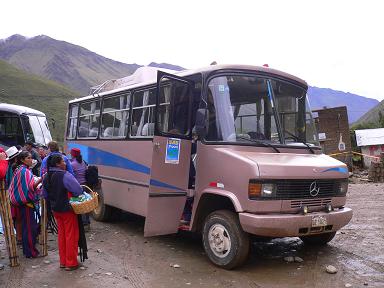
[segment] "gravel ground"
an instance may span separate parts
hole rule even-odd
[[[159,237],[143,238],[144,219],[127,214],[116,223],[92,223],[91,231],[87,233],[90,259],[85,262],[82,269],[70,273],[58,268],[58,254],[55,237],[50,235],[49,255],[43,258],[31,259],[21,258],[21,267],[9,268],[3,239],[0,235],[0,268],[4,265],[0,273],[0,287],[136,287],[301,287],[384,287],[384,215],[383,211],[384,195],[384,184],[350,184],[347,205],[355,211],[351,223],[338,232],[336,236],[327,246],[320,248],[307,247],[297,238],[287,238],[264,242],[254,242],[252,254],[245,266],[233,271],[226,271],[213,266],[206,257],[200,239],[197,235],[188,233]],[[337,274],[327,274],[326,265],[333,265],[337,270]],[[300,257],[304,262],[287,262],[289,256]]]

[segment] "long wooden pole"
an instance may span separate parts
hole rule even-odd
[[[4,235],[6,239],[6,243],[10,261],[10,266],[13,267],[18,266],[19,264],[17,252],[17,245],[16,236],[14,232],[13,223],[11,212],[10,202],[5,189],[5,185],[4,180],[0,180],[0,199],[1,205],[0,205],[2,220],[4,228]]]
[[[47,206],[46,201],[43,197],[40,201],[41,207],[41,221],[40,225],[41,245],[41,254],[42,256],[46,256],[48,255],[47,242]]]

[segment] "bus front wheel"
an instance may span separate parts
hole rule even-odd
[[[101,186],[99,189],[95,189],[99,196],[98,201],[98,206],[93,210],[91,216],[97,221],[101,221],[103,222],[111,220],[113,209],[113,208],[105,204],[104,203],[104,199],[103,194]]]
[[[208,215],[205,221],[203,229],[203,244],[207,255],[214,264],[225,269],[232,269],[243,264],[247,259],[249,253],[250,245],[249,235],[242,230],[237,214],[231,211],[225,210],[218,210]]]

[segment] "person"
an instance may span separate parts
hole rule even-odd
[[[36,208],[35,204],[38,200],[37,186],[41,183],[41,178],[35,179],[30,168],[32,165],[32,155],[27,151],[22,151],[17,157],[17,167],[14,172],[14,174],[9,187],[9,196],[11,204],[18,212],[21,216],[22,243],[23,253],[27,258],[35,258],[39,255],[39,251],[35,247],[39,230],[39,225],[37,221],[38,215],[38,211]]]
[[[8,166],[8,161],[6,160],[7,156],[3,148],[0,147],[0,181],[3,180],[5,180],[5,178]]]
[[[59,151],[59,146],[57,142],[53,141],[52,141],[48,143],[48,147],[49,153],[43,160],[41,165],[40,176],[44,175],[47,171],[47,164],[48,160],[51,155],[59,155],[63,156],[63,160],[65,161],[66,166],[66,170],[73,175],[74,175],[73,169],[71,164],[68,158]]]
[[[33,161],[34,159],[35,161],[34,165],[32,169],[33,174],[37,176],[40,175],[39,172],[42,160],[41,160],[40,156],[36,150],[35,152],[36,145],[31,141],[26,141],[25,144],[24,148],[29,152],[31,153]]]
[[[77,269],[79,265],[77,258],[78,253],[79,229],[78,217],[73,211],[70,205],[68,195],[77,196],[83,193],[82,187],[80,185],[73,175],[67,171],[64,156],[59,153],[51,154],[47,168],[47,173],[43,181],[44,193],[49,203],[58,226],[58,240],[60,264],[60,268],[65,268],[65,270],[70,271]]]
[[[81,185],[85,185],[87,184],[86,179],[86,175],[87,165],[83,159],[81,153],[80,149],[76,148],[72,148],[70,152],[72,158],[71,159],[71,163],[74,173],[74,175],[77,180],[80,184]],[[82,215],[82,220],[85,230],[90,230],[90,220],[89,213]]]
[[[47,147],[43,146],[39,146],[38,149],[38,153],[41,159],[43,160],[46,156],[47,153],[46,152]]]
[[[8,190],[16,168],[17,166],[17,162],[16,164],[17,156],[22,152],[21,147],[13,146],[12,146],[5,151],[7,164],[7,168],[5,178],[5,186],[7,190]],[[21,216],[18,209],[12,205],[11,206],[11,213],[14,224],[16,231],[16,233],[17,243],[21,245],[22,243],[22,223]]]

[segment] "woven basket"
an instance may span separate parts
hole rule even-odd
[[[71,203],[72,208],[75,214],[84,214],[92,212],[98,205],[98,194],[92,190],[92,189],[85,185],[81,185],[86,192],[90,194],[92,197],[90,200],[79,203]]]

